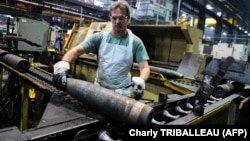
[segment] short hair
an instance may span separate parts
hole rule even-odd
[[[109,13],[111,16],[111,11],[115,9],[119,9],[117,8],[121,9],[121,10],[126,12],[126,17],[127,15],[130,20],[130,13],[129,4],[125,1],[119,1],[117,2],[112,3],[110,9],[110,13]]]

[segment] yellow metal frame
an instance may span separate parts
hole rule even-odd
[[[150,74],[149,79],[156,80],[160,82],[162,82],[163,86],[164,86],[173,90],[182,94],[188,94],[193,93],[193,91],[182,87],[176,85],[172,83],[167,79],[160,73],[155,72],[151,71]],[[133,69],[131,72],[132,76],[139,76],[139,70],[137,69]],[[184,79],[186,78],[182,79],[184,81],[191,81],[188,79]]]
[[[228,109],[231,104],[231,102],[226,102],[228,103],[224,103],[223,105],[217,107],[203,115],[198,117],[191,121],[186,124],[191,125],[195,125],[196,123],[196,125],[209,118],[213,116],[220,111],[225,110],[227,107]]]
[[[180,87],[174,84],[169,81],[165,80],[167,81],[164,81],[164,86],[171,88],[171,89],[176,91],[177,92],[178,92],[182,94],[190,94],[194,92],[190,90],[182,87]]]
[[[34,82],[23,74],[2,62],[0,60],[0,78],[2,79],[3,77],[3,69],[5,69],[13,73],[19,77],[22,79],[20,80],[29,80],[27,81],[20,81],[21,87],[21,92],[20,90],[21,98],[21,117],[19,125],[19,129],[22,131],[27,129],[29,128],[28,125],[29,115],[28,117],[29,111],[29,90],[34,87],[32,86],[27,82],[31,82],[34,84],[34,85],[42,90],[45,90],[44,86],[38,83]],[[42,94],[39,90],[35,90],[36,98],[35,104],[36,110],[34,117],[34,126],[37,126],[43,113],[43,106],[44,94]],[[7,117],[11,119],[12,116],[13,118],[13,108],[14,104],[12,101],[7,107],[9,112],[8,113]],[[0,91],[1,96],[3,91],[2,87],[1,86]],[[2,81],[0,83],[2,86]]]
[[[20,125],[19,129],[22,131],[28,129],[28,121],[29,117],[28,119],[29,102],[29,87],[27,83],[22,83],[21,93],[22,97],[21,102],[21,118]]]

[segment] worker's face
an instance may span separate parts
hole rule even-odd
[[[120,31],[126,30],[127,26],[129,22],[129,18],[126,14],[126,12],[121,10],[118,8],[119,9],[115,9],[111,11],[111,15],[110,16],[113,28],[113,30]]]

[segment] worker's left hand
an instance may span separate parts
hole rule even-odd
[[[132,77],[132,81],[134,84],[134,91],[135,99],[138,100],[142,98],[144,93],[145,85],[145,80],[143,78],[139,77]]]

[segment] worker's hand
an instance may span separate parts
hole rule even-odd
[[[143,78],[139,77],[132,77],[132,81],[134,84],[134,95],[136,100],[138,100],[142,98],[144,94],[145,84],[145,80]]]
[[[52,80],[54,85],[58,88],[64,90],[66,90],[67,83],[67,79],[68,77],[72,77],[70,73],[70,66],[68,62],[64,61],[60,61],[55,64],[54,65],[53,80]]]

